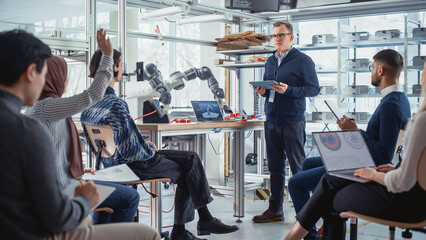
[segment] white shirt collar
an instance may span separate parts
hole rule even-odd
[[[402,87],[402,85],[397,84],[389,86],[384,89],[381,90],[381,94],[382,98],[383,98],[390,93],[395,92],[403,92]]]

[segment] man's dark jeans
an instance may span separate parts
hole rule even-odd
[[[194,218],[194,208],[198,209],[205,206],[213,200],[211,196],[209,185],[206,177],[204,169],[197,153],[188,151],[166,150],[161,150],[152,158],[146,161],[138,161],[127,164],[142,180],[157,178],[169,178],[178,185],[175,198],[175,209],[174,224],[184,224],[193,220]]]
[[[306,138],[305,127],[305,121],[300,121],[302,122],[290,123],[282,125],[275,125],[271,123],[265,122],[264,127],[268,161],[268,167],[270,172],[271,190],[271,197],[269,201],[269,209],[275,211],[282,211],[284,185],[285,181],[285,159],[288,158],[289,164],[293,175],[300,171],[301,171],[301,164],[305,157],[304,146]]]

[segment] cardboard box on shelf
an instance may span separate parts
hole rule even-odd
[[[218,42],[216,51],[233,50],[246,49],[250,46],[261,46],[262,44],[260,43],[247,40],[236,40],[238,41],[222,42]]]
[[[263,42],[264,43],[270,41],[270,37],[267,35],[254,33],[254,31],[245,31],[247,32],[240,33],[228,34],[226,35],[222,38],[216,38],[217,44],[217,51],[231,50],[235,50],[246,49],[250,46],[261,46]]]

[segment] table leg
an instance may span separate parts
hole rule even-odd
[[[161,197],[161,182],[154,182],[150,183],[150,189],[153,193],[157,195],[159,197],[154,198],[150,197],[150,210],[151,226],[155,229],[161,234],[162,230],[162,218]],[[151,141],[155,143],[158,149],[161,150],[162,148],[162,135],[160,131],[153,131],[151,136],[152,140]]]
[[[235,152],[234,161],[234,217],[238,217],[237,222],[241,222],[240,218],[244,217],[244,129],[239,130],[241,131],[236,131],[234,139],[235,143],[234,142],[235,149],[234,154]]]
[[[155,228],[161,235],[162,227],[162,220],[161,193],[161,182],[150,182],[150,191],[158,196],[155,198],[151,197],[150,200],[150,215],[151,227]]]

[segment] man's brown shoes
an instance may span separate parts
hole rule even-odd
[[[284,221],[284,215],[282,210],[278,212],[273,211],[268,209],[260,215],[254,216],[252,220],[253,222],[258,223],[262,223],[278,221]]]

